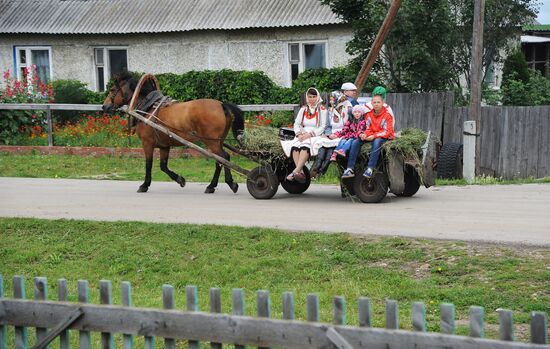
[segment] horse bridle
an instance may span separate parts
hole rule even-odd
[[[122,89],[122,87],[118,81],[119,80],[115,80],[114,85],[116,88],[115,90],[110,93],[109,93],[108,97],[110,98],[111,102],[111,104],[115,105],[114,99],[118,93],[122,91],[123,105],[128,102],[130,102],[131,95],[130,97],[127,92]]]

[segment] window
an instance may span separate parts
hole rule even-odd
[[[20,47],[15,47],[16,65],[17,76],[19,80],[23,79],[25,75],[24,71],[34,65],[36,66],[36,73],[40,81],[45,84],[49,83],[52,79],[51,52],[51,47],[42,47],[38,46],[34,47]]]
[[[550,44],[546,43],[537,43],[535,44],[528,44],[523,46],[524,53],[529,67],[534,70],[538,71],[544,76],[550,76]]]
[[[291,83],[299,76],[297,75],[307,69],[326,68],[326,42],[306,42],[304,43],[289,43],[289,53],[288,53],[290,68],[290,73]]]
[[[114,75],[128,70],[127,57],[127,49],[118,47],[104,47],[100,48],[94,48],[94,60],[96,80],[96,85],[97,91],[103,92],[106,88],[107,83]]]

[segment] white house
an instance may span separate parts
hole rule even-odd
[[[223,69],[264,71],[273,81],[283,86],[290,86],[293,79],[306,68],[345,66],[351,57],[345,52],[345,46],[352,36],[351,28],[345,24],[326,6],[318,0],[76,0],[0,0],[0,70],[20,73],[26,67],[34,63],[42,80],[78,79],[94,90],[103,91],[110,77],[123,69],[156,74],[166,72],[181,73],[193,70],[214,70]]]

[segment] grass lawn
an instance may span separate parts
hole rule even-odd
[[[145,171],[143,158],[107,156],[95,157],[83,157],[71,155],[16,155],[0,151],[0,177],[60,178],[131,180],[143,180]],[[188,182],[210,182],[215,166],[215,161],[207,158],[191,158],[176,157],[169,160],[169,165],[172,170],[184,176]],[[502,180],[490,177],[480,177],[473,183],[482,185],[487,184],[546,183],[550,183],[550,177],[539,179],[532,178],[512,180]],[[327,184],[339,184],[339,173],[335,165],[331,165],[327,173],[314,183]],[[170,181],[169,177],[159,169],[159,159],[155,159],[152,172],[153,181]],[[241,167],[250,170],[258,165],[242,156],[232,156],[231,160]],[[437,180],[436,185],[467,185],[466,180]],[[237,181],[245,182],[246,178],[233,172]],[[220,180],[223,181],[223,174]]]
[[[468,334],[468,306],[477,305],[486,307],[487,337],[495,338],[498,330],[497,308],[513,309],[518,339],[526,340],[529,336],[529,311],[550,311],[550,249],[387,237],[360,237],[341,234],[305,233],[290,233],[272,229],[248,228],[209,225],[155,224],[128,222],[102,222],[0,218],[0,272],[4,277],[6,295],[12,295],[12,275],[26,275],[27,297],[32,298],[32,277],[45,276],[49,282],[49,298],[54,299],[57,293],[56,284],[59,278],[67,278],[71,301],[76,301],[76,280],[85,279],[90,282],[92,302],[98,303],[98,284],[101,279],[113,280],[114,304],[120,304],[120,281],[132,282],[134,306],[162,307],[161,286],[168,283],[175,287],[177,309],[185,308],[185,285],[198,286],[200,309],[208,311],[209,287],[221,287],[223,313],[230,313],[231,288],[244,288],[246,295],[246,314],[255,315],[255,290],[267,290],[271,292],[273,318],[282,318],[281,297],[282,291],[294,291],[297,319],[305,319],[305,301],[307,293],[317,293],[320,299],[321,321],[332,322],[332,300],[334,296],[345,296],[347,305],[347,323],[357,324],[357,298],[368,295],[372,301],[375,327],[384,327],[384,303],[387,298],[399,301],[400,327],[411,329],[410,309],[413,301],[422,301],[426,304],[429,331],[439,331],[439,305],[443,302],[453,303],[457,306],[458,334]]]

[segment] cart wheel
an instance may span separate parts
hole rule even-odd
[[[264,166],[260,166],[253,169],[249,174],[247,178],[247,188],[250,194],[256,199],[269,199],[273,197],[276,193],[278,189],[279,181],[273,170],[269,167]]]
[[[356,174],[354,182],[354,190],[356,195],[362,202],[369,203],[377,203],[381,201],[386,195],[388,191],[389,184],[388,179],[386,173],[377,170],[371,178],[367,178],[362,175],[362,171]]]
[[[281,186],[282,186],[284,190],[291,194],[301,194],[305,192],[309,187],[311,183],[311,179],[309,170],[308,168],[304,166],[303,171],[305,175],[305,181],[304,183],[300,183],[296,181],[289,181],[285,180],[281,181]],[[292,171],[290,169],[289,173]]]
[[[396,194],[396,196],[405,197],[410,197],[414,195],[419,189],[420,185],[420,179],[418,173],[415,168],[409,165],[406,165],[404,174],[405,188],[403,192],[399,194]]]

